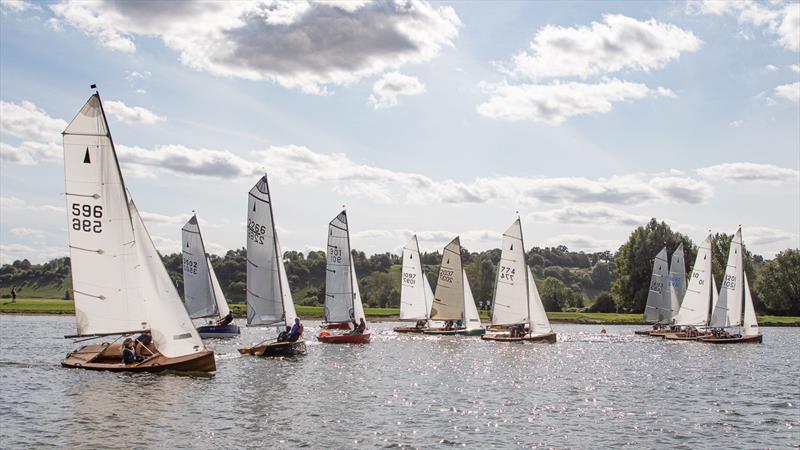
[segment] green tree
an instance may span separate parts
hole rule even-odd
[[[764,265],[755,284],[756,289],[759,293],[761,301],[768,310],[777,314],[800,315],[800,249],[788,249],[778,254],[773,260]]]
[[[608,262],[603,261],[598,261],[592,269],[591,276],[593,288],[606,291],[611,288],[611,273]]]
[[[652,218],[649,223],[634,230],[626,243],[621,246],[614,260],[614,280],[612,284],[612,293],[619,310],[625,312],[639,313],[643,312],[647,297],[654,258],[666,244],[669,252],[675,251],[679,243],[684,243],[685,261],[694,261],[696,250],[691,240],[681,233],[673,232],[667,224]]]
[[[571,290],[564,285],[561,281],[553,277],[547,277],[541,284],[540,294],[545,310],[549,312],[553,312],[562,311],[564,307],[569,306],[572,301],[573,294]]]
[[[589,309],[590,312],[608,313],[613,313],[617,312],[617,307],[611,294],[607,292],[602,292],[597,298],[594,303]]]

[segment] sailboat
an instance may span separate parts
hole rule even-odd
[[[739,227],[731,242],[726,269],[718,300],[714,308],[709,326],[711,327],[711,335],[701,338],[702,342],[719,343],[740,343],[744,342],[761,343],[762,339],[759,329],[744,267],[741,227]],[[744,305],[744,320],[742,320],[742,311]]]
[[[425,330],[424,334],[441,335],[458,335],[479,336],[484,334],[486,330],[482,328],[478,312],[462,262],[460,240],[458,236],[445,246],[440,267],[438,280],[430,315],[430,319],[445,321],[445,326],[441,328],[430,328]]]
[[[217,324],[220,320],[232,322],[232,315],[208,255],[205,249],[196,214],[189,219],[182,229],[182,259],[184,290],[184,303],[191,319],[208,319],[208,324],[196,327],[201,338],[218,338],[235,337],[240,335],[240,329],[235,323]]]
[[[68,354],[61,364],[65,367],[98,370],[138,372],[183,371],[216,371],[214,353],[206,348],[194,327],[150,237],[135,205],[128,197],[100,97],[96,91],[89,99],[63,133],[65,166],[65,181],[68,217],[68,233],[77,333],[66,338],[95,338],[109,336],[121,336],[149,332],[153,342],[141,349],[143,360],[126,365],[122,359],[122,346],[117,342],[86,345]]]
[[[684,261],[684,254],[683,243],[681,242],[673,253],[670,263],[669,270],[670,284],[669,288],[670,308],[672,311],[672,317],[670,317],[670,322],[677,314],[680,308],[681,303],[686,291],[686,271]]]
[[[403,255],[400,302],[400,321],[416,321],[416,326],[396,327],[393,331],[401,333],[421,333],[426,328],[441,326],[441,323],[433,323],[430,319],[430,310],[434,296],[426,275],[423,270],[417,237],[415,234],[403,248]]]
[[[342,210],[329,224],[326,273],[324,316],[324,322],[331,324],[358,324],[363,320],[366,328],[360,333],[355,330],[340,334],[323,331],[316,337],[320,342],[329,343],[351,343],[355,344],[368,343],[371,337],[371,331],[367,327],[356,274],[353,264],[349,236],[349,230],[346,211]]]
[[[293,326],[297,317],[283,259],[283,254],[277,235],[268,180],[265,173],[248,193],[247,238],[247,278],[246,283],[247,305],[247,326],[274,327],[283,330]],[[297,340],[269,339],[257,344],[239,349],[239,353],[259,356],[288,356],[306,353],[306,346],[301,334]]]
[[[665,246],[656,256],[654,260],[649,288],[648,295],[643,316],[645,322],[653,323],[652,330],[638,330],[634,334],[647,335],[669,330],[669,324],[673,316],[677,311],[672,310],[670,302],[670,292],[668,279],[669,273],[669,263],[667,259],[667,247]]]
[[[501,258],[498,267],[492,310],[492,327],[511,327],[511,331],[484,334],[481,338],[485,340],[513,342],[530,341],[539,341],[556,342],[557,336],[552,330],[530,269],[526,264],[521,222],[519,218],[503,233]]]
[[[698,249],[697,255],[690,280],[684,297],[677,315],[673,319],[674,324],[671,331],[663,335],[664,339],[677,340],[696,340],[703,334],[697,328],[704,328],[708,325],[709,315],[709,306],[715,305],[717,301],[717,294],[716,285],[712,270],[712,255],[711,250],[712,236],[710,233]]]

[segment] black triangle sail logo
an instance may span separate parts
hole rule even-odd
[[[90,164],[91,163],[90,154],[88,148],[87,146],[83,162],[86,164]]]

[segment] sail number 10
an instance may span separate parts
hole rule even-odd
[[[103,218],[103,209],[101,205],[93,205],[73,203],[71,208],[72,220],[72,226],[73,230],[80,231],[98,233],[102,232],[102,220],[98,220]]]

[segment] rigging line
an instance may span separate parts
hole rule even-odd
[[[92,252],[100,254],[104,254],[104,251],[101,249],[94,250],[71,245],[69,246],[71,249],[84,250],[82,251]]]
[[[98,199],[100,198],[100,195],[98,194],[90,194],[92,195],[86,194],[80,194],[65,192],[65,195],[71,196],[82,197]]]

